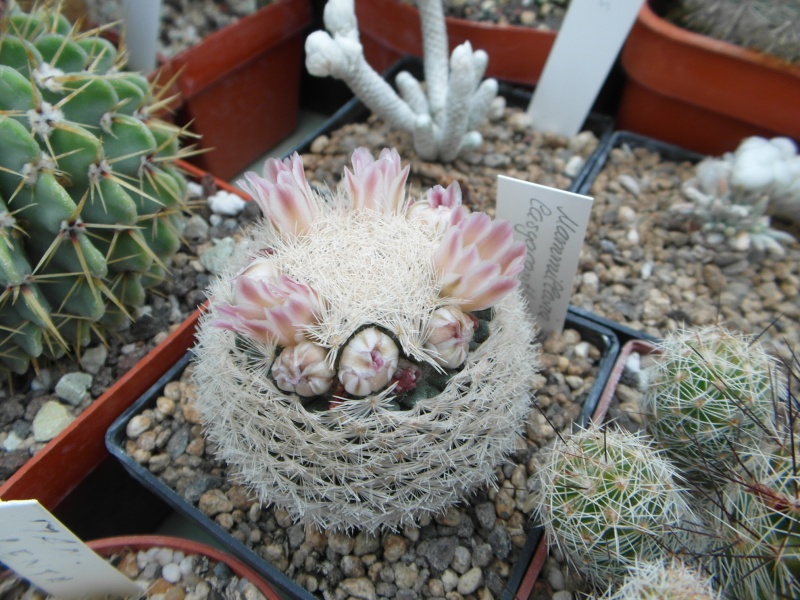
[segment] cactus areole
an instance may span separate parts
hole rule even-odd
[[[408,201],[405,188],[408,171],[395,150],[384,149],[376,160],[366,148],[358,148],[336,191],[324,196],[310,189],[300,156],[267,161],[262,177],[250,172],[240,184],[256,200],[265,215],[228,273],[211,284],[209,308],[199,329],[195,375],[207,434],[242,482],[252,486],[262,501],[284,507],[295,518],[327,528],[398,528],[425,513],[439,513],[477,487],[493,482],[495,466],[514,449],[529,410],[531,381],[538,367],[538,351],[516,278],[524,263],[525,246],[513,239],[510,224],[462,207],[459,184],[433,187],[419,202]]]
[[[23,374],[40,356],[56,358],[129,323],[134,309],[144,304],[148,288],[161,281],[179,244],[180,213],[186,206],[186,181],[173,165],[183,131],[153,116],[165,102],[141,74],[123,71],[125,53],[100,36],[99,30],[82,32],[62,15],[60,2],[35,2],[30,12],[23,12],[15,2],[9,2],[0,22],[0,289],[0,365]]]

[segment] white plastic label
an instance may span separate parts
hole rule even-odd
[[[643,0],[571,0],[570,4],[536,87],[527,111],[531,118],[535,129],[572,136],[579,132],[632,26]]]
[[[559,332],[563,329],[575,276],[593,201],[590,197],[500,175],[498,179],[496,216],[513,223],[515,239],[525,242],[527,250],[525,266],[521,276],[521,283],[531,310],[542,333]]]
[[[48,511],[36,500],[0,502],[0,561],[15,572],[51,595],[66,598],[88,598],[109,595],[138,597],[141,593],[140,588],[87,546]]]

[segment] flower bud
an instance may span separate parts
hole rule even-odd
[[[469,349],[469,345],[474,335],[475,325],[473,318],[466,314],[456,306],[445,306],[434,311],[429,322],[430,334],[424,347],[432,352],[434,360],[440,365],[446,368],[453,369],[461,366],[466,359]]]
[[[391,379],[398,365],[399,357],[399,351],[393,340],[387,335],[373,326],[362,330],[353,336],[343,350],[340,361],[338,376],[347,393],[358,396],[364,396],[382,389]]]
[[[303,397],[310,397],[326,393],[332,385],[334,372],[327,363],[327,350],[311,342],[302,342],[297,345],[284,348],[273,364],[271,371],[277,385],[283,391],[297,394]]]

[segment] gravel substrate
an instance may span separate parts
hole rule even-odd
[[[140,597],[155,600],[210,600],[223,597],[228,600],[264,600],[265,596],[251,582],[236,575],[227,564],[215,561],[206,556],[189,554],[167,547],[156,546],[145,550],[134,550],[126,548],[119,552],[106,555],[107,560],[123,574],[139,586],[143,592]],[[0,597],[4,600],[56,600],[51,596],[30,586],[26,581],[14,577],[0,581]]]
[[[772,346],[779,355],[788,359],[791,349],[800,349],[800,244],[785,245],[786,256],[765,255],[759,252],[736,252],[705,246],[695,234],[668,228],[668,207],[684,200],[680,191],[681,183],[694,175],[694,164],[688,161],[663,160],[658,152],[633,145],[624,144],[610,151],[609,157],[587,194],[594,197],[593,215],[582,252],[572,300],[574,305],[658,337],[679,327],[708,325],[718,322],[748,334],[764,333],[761,339]]]
[[[269,0],[162,0],[161,9],[159,37],[157,43],[157,52],[166,57],[171,57],[199,43],[206,36],[235,22],[240,18],[250,15],[260,8],[269,4]],[[122,13],[120,0],[85,0],[90,21],[99,24],[105,24],[120,21]]]
[[[509,462],[496,468],[497,489],[480,489],[466,501],[433,518],[425,516],[414,526],[372,535],[362,531],[331,532],[292,522],[285,510],[257,504],[243,485],[237,484],[224,463],[215,459],[215,450],[205,439],[189,364],[178,380],[167,384],[162,394],[127,422],[125,452],[234,537],[307,590],[325,599],[442,597],[454,591],[467,598],[499,597],[519,556],[532,524],[524,505],[529,493],[529,478],[537,470],[541,456],[539,450],[554,440],[557,431],[569,428],[580,416],[582,405],[595,380],[601,350],[581,338],[579,330],[569,329],[542,340],[543,370],[534,382],[536,405],[531,407],[524,437]]]

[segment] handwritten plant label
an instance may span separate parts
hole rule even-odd
[[[0,501],[0,562],[50,595],[66,598],[85,598],[110,595],[138,597],[142,593],[140,588],[87,546],[50,513],[37,500]]]
[[[525,242],[527,250],[525,266],[521,276],[521,283],[531,310],[542,333],[559,332],[563,329],[580,253],[589,219],[593,198],[499,175],[498,180],[496,217],[513,222],[515,239]]]

